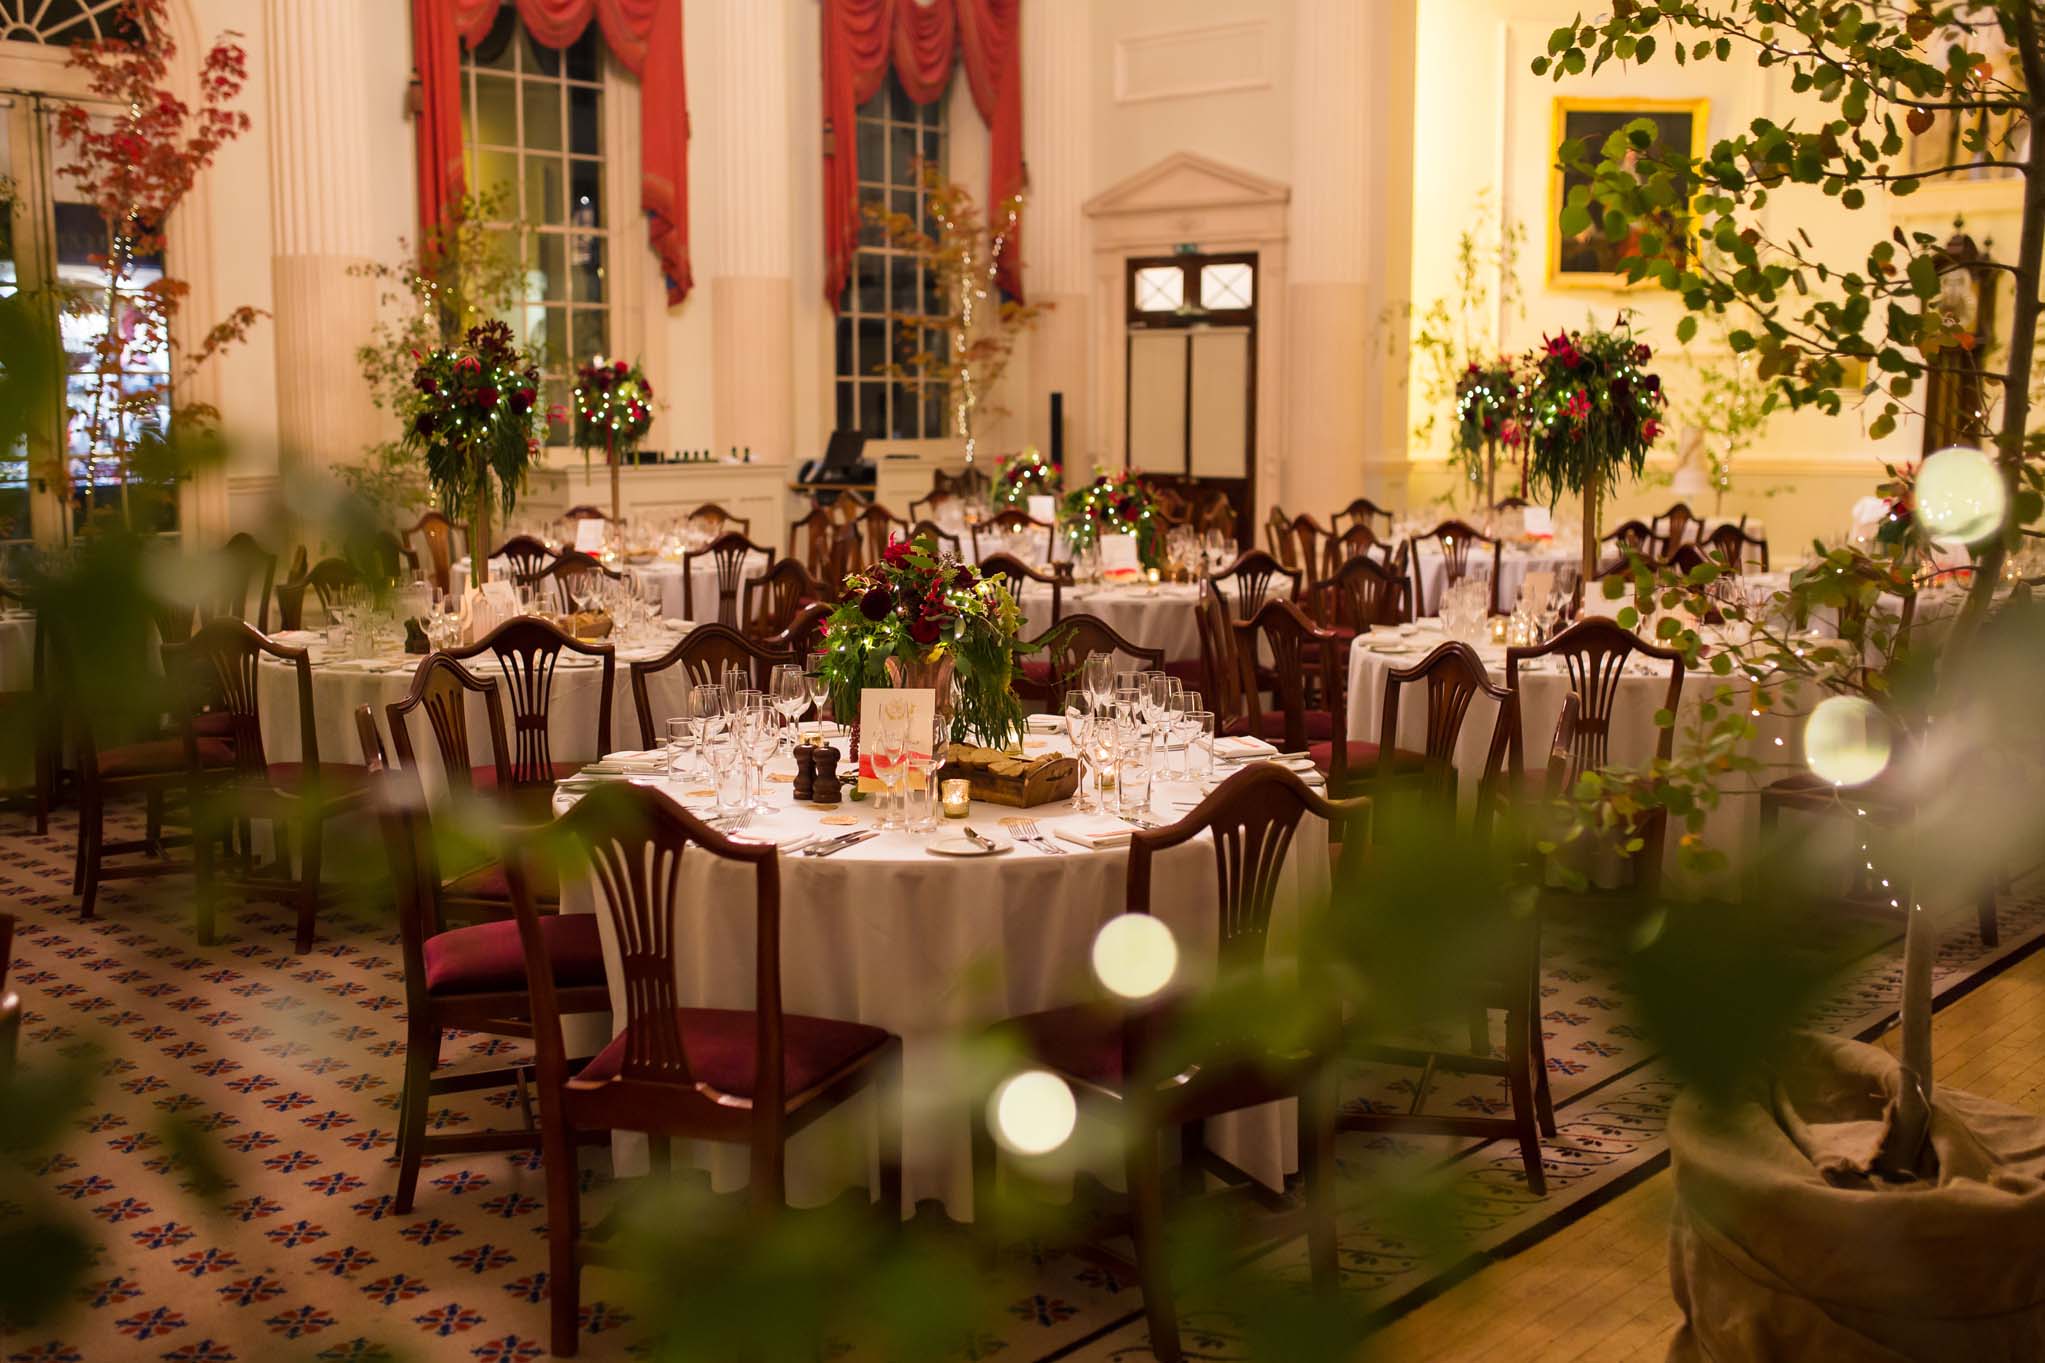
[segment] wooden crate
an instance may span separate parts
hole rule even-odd
[[[937,780],[968,779],[974,799],[1010,807],[1026,808],[1070,799],[1078,788],[1079,764],[1071,755],[1047,755],[1031,759],[1009,756],[992,750],[953,745],[949,758],[937,775]]]

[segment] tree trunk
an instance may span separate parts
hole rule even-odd
[[[1599,538],[1598,519],[1600,488],[1595,476],[1583,489],[1584,502],[1582,526],[1582,591],[1587,595],[1597,571]]]
[[[482,481],[471,518],[470,555],[472,585],[479,588],[489,582],[489,561],[491,553],[490,490],[488,479],[486,475]]]

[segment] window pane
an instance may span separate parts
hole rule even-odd
[[[601,302],[605,300],[603,239],[592,235],[579,235],[572,238],[569,256],[571,263],[572,299],[577,302]]]
[[[561,73],[561,56],[558,51],[540,44],[528,32],[522,54],[523,70],[557,79]]]
[[[859,415],[858,428],[870,435],[885,435],[887,431],[885,401],[886,385],[876,382],[864,382],[858,385],[859,391],[858,405]]]
[[[511,78],[479,73],[476,77],[476,114],[475,139],[478,144],[489,146],[512,147],[518,144],[516,117],[516,82]]]
[[[1253,302],[1253,265],[1239,262],[1202,265],[1200,277],[1200,306],[1209,310],[1237,310],[1250,308]]]
[[[524,112],[523,145],[528,150],[560,150],[562,146],[562,90],[550,82],[529,81],[524,84],[523,94]]]
[[[571,80],[595,82],[601,79],[601,61],[598,25],[587,25],[579,40],[564,53],[567,78]]]
[[[576,308],[571,313],[572,337],[571,360],[578,365],[587,363],[596,355],[608,353],[608,314],[605,310],[589,308]]]
[[[564,237],[551,233],[537,233],[536,238],[536,261],[534,278],[529,281],[529,295],[553,302],[563,301],[567,294],[566,242]]]
[[[525,165],[525,184],[524,219],[532,225],[565,226],[566,199],[564,185],[564,162],[554,157],[529,158]]]
[[[499,196],[505,211],[516,211],[518,204],[518,156],[513,152],[505,151],[479,150],[476,155],[477,171],[476,193],[487,196]]]
[[[914,386],[905,384],[895,384],[892,393],[892,421],[889,433],[894,438],[908,439],[919,438],[922,433],[920,427],[920,403],[919,396]]]
[[[1161,312],[1176,311],[1184,303],[1184,271],[1177,265],[1138,268],[1135,277],[1136,310],[1146,312]]]
[[[567,366],[570,356],[568,346],[566,309],[558,307],[546,307],[541,315],[542,319],[532,338],[532,342],[541,352],[543,366],[549,369],[562,369]]]
[[[601,203],[601,162],[575,159],[569,163],[570,221],[576,227],[588,229],[606,225]]]
[[[579,155],[597,155],[600,150],[600,96],[595,89],[569,87],[567,93],[570,134],[570,150]]]

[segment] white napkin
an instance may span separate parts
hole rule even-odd
[[[1128,845],[1134,829],[1118,820],[1104,816],[1076,816],[1060,820],[1055,826],[1056,836],[1081,847],[1096,850]]]
[[[729,840],[735,843],[774,846],[785,852],[797,850],[816,840],[819,835],[811,831],[797,830],[748,830],[729,834]]]
[[[1251,736],[1225,736],[1214,739],[1213,750],[1217,758],[1244,759],[1275,754],[1280,750],[1267,741]]]
[[[1034,714],[1027,717],[1026,722],[1028,730],[1033,733],[1063,734],[1067,725],[1062,715],[1048,714]]]
[[[581,774],[586,775],[663,773],[667,768],[667,755],[661,751],[624,750],[607,754],[598,762],[585,767]]]
[[[325,635],[319,631],[300,629],[296,630],[278,630],[269,637],[275,642],[295,647],[301,647],[323,643]]]

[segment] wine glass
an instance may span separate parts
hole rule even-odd
[[[810,703],[808,684],[800,666],[795,664],[776,665],[772,679],[773,704],[788,726],[794,726],[794,737],[799,740],[799,719]]]
[[[765,765],[778,753],[785,728],[785,721],[780,711],[767,698],[761,697],[762,702],[747,709],[743,730],[748,758],[751,789],[749,803],[752,808],[764,808]]]
[[[909,746],[906,713],[895,713],[902,708],[892,704],[884,704],[872,739],[871,760],[874,774],[883,787],[881,817],[877,825],[882,831],[903,827],[903,822],[896,813],[895,796],[904,775]]]
[[[1111,654],[1104,652],[1092,652],[1086,658],[1083,669],[1084,686],[1092,702],[1092,708],[1097,710],[1104,709],[1113,699],[1114,678]]]
[[[1061,709],[1065,722],[1068,738],[1078,759],[1084,768],[1088,763],[1088,729],[1093,721],[1093,711],[1088,692],[1081,690],[1069,690],[1064,693]],[[1091,811],[1092,804],[1086,778],[1083,773],[1076,797],[1076,808],[1082,812]]]
[[[685,715],[690,721],[691,730],[699,755],[704,751],[704,745],[720,725],[724,710],[721,688],[712,683],[700,683],[690,688],[685,699]]]
[[[829,695],[828,679],[825,673],[828,654],[822,650],[808,654],[808,668],[805,677],[809,702],[816,712],[816,720],[821,730],[823,707]]]
[[[1186,710],[1186,693],[1181,679],[1167,675],[1162,675],[1164,697],[1160,707],[1159,734],[1165,753],[1159,765],[1158,780],[1177,780],[1170,767],[1170,751],[1174,742],[1179,736],[1179,729]]]
[[[736,733],[727,728],[719,728],[716,721],[711,721],[698,743],[714,792],[717,816],[721,820],[737,818],[746,808],[744,773],[737,770],[741,763],[742,745]]]

